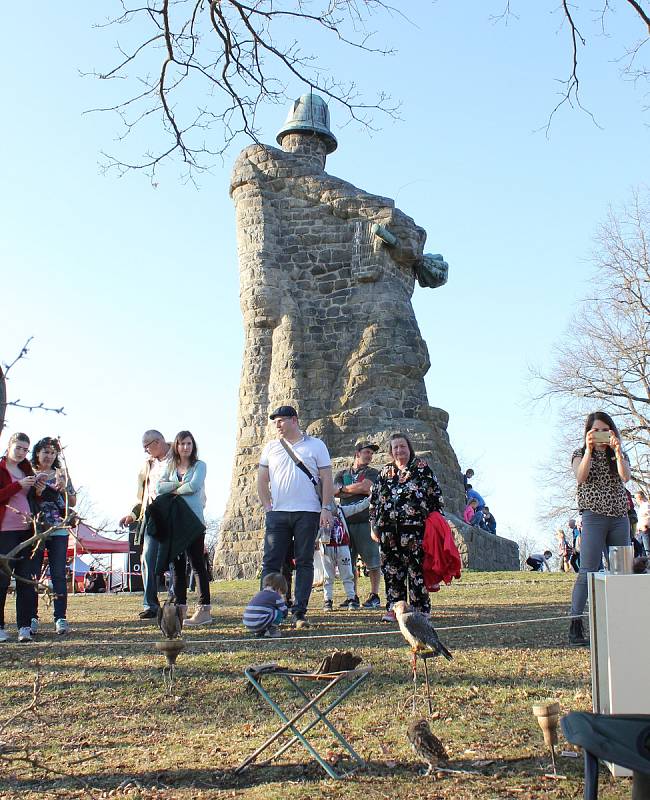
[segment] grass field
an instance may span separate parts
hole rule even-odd
[[[441,637],[454,654],[453,661],[432,661],[434,714],[430,726],[446,745],[454,767],[480,773],[425,777],[404,736],[411,711],[412,688],[408,649],[394,626],[381,624],[379,611],[321,613],[322,594],[315,589],[310,617],[315,626],[306,632],[283,629],[286,638],[262,641],[244,635],[240,613],[255,584],[246,581],[213,583],[216,624],[185,633],[186,649],[179,658],[173,694],[166,695],[161,676],[162,658],[153,645],[161,637],[155,625],[137,620],[141,596],[77,596],[70,599],[69,618],[73,631],[68,637],[54,637],[49,610],[42,608],[43,630],[32,644],[7,643],[0,646],[0,798],[122,798],[154,800],[237,797],[254,800],[336,798],[458,799],[469,798],[572,798],[582,796],[582,759],[559,758],[560,780],[549,779],[550,763],[532,708],[534,701],[558,699],[563,710],[590,710],[589,650],[566,647],[568,620],[495,627],[453,627],[565,615],[573,577],[556,574],[466,572],[461,582],[433,596],[434,619]],[[233,771],[280,723],[262,699],[247,693],[242,671],[248,664],[272,661],[309,670],[336,647],[352,650],[374,669],[369,681],[331,716],[368,765],[343,781],[330,780],[299,744],[271,765],[254,765],[237,777]],[[629,797],[630,783],[601,773],[601,798]],[[321,734],[313,740],[336,763],[341,748],[330,735]],[[423,695],[418,699],[418,715],[429,717]],[[35,676],[40,674],[40,686],[33,701]]]

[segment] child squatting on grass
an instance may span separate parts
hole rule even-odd
[[[243,618],[243,623],[247,629],[258,637],[277,638],[281,636],[279,625],[287,617],[288,611],[286,600],[288,585],[284,576],[279,573],[270,573],[263,578],[261,591],[254,595],[244,611]]]

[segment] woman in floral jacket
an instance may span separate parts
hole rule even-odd
[[[424,524],[427,517],[432,511],[442,511],[444,503],[441,490],[436,478],[425,460],[417,457],[407,436],[402,433],[395,433],[390,436],[389,452],[393,460],[383,468],[372,490],[370,502],[371,537],[381,545],[381,566],[384,577],[389,611],[384,617],[384,621],[392,621],[395,617],[391,609],[395,602],[407,599],[406,581],[408,577],[409,603],[413,609],[426,613],[430,612],[430,601],[422,573]]]

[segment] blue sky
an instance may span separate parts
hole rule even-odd
[[[556,116],[548,138],[542,130],[570,60],[568,35],[553,7],[525,10],[506,26],[489,21],[499,3],[404,3],[416,25],[397,17],[387,25],[377,17],[378,41],[395,47],[397,55],[381,58],[352,52],[344,56],[321,38],[304,44],[322,50],[325,65],[341,63],[368,96],[380,88],[402,102],[401,121],[377,118],[374,134],[346,122],[341,108],[329,108],[339,148],[328,160],[327,171],[372,192],[390,197],[428,231],[427,251],[443,253],[450,265],[449,285],[433,291],[416,288],[413,304],[433,362],[427,380],[430,403],[450,412],[450,436],[462,465],[476,468],[475,485],[489,502],[504,534],[508,528],[549,543],[553,532],[537,528],[537,465],[553,454],[553,413],[527,406],[529,364],[547,365],[553,343],[564,338],[578,299],[589,290],[591,238],[610,205],[625,201],[632,186],[647,182],[648,121],[641,88],[620,80],[615,59],[640,28],[629,11],[614,18],[609,39],[588,24],[588,46],[582,57],[584,104],[595,113],[599,128],[584,114],[564,108]],[[169,436],[186,427],[194,432],[208,467],[208,512],[220,516],[227,500],[235,439],[242,335],[233,208],[228,195],[230,169],[245,140],[236,142],[220,164],[201,178],[199,190],[181,181],[177,167],[162,169],[155,189],[143,174],[103,175],[98,167],[100,150],[116,150],[117,119],[109,115],[82,115],[84,110],[107,102],[114,88],[79,73],[115,64],[115,41],[123,32],[92,27],[119,4],[75,2],[57,5],[2,4],[0,20],[7,35],[2,51],[4,124],[0,130],[3,291],[2,361],[10,360],[29,336],[35,336],[30,355],[11,375],[10,396],[66,407],[65,418],[10,409],[6,433],[24,428],[34,439],[59,433],[67,444],[72,478],[86,489],[98,515],[114,521],[129,509],[140,459],[142,430],[156,426]],[[262,140],[273,144],[288,107],[272,106],[261,111]],[[303,86],[291,84],[290,96],[300,96]]]

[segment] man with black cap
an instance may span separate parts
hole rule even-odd
[[[379,545],[371,539],[370,532],[369,513],[367,509],[346,518],[349,531],[352,562],[355,566],[360,555],[369,575],[371,586],[371,592],[363,604],[364,608],[380,608],[379,587],[381,574]],[[342,506],[358,502],[365,496],[369,496],[374,482],[379,475],[378,471],[370,466],[374,453],[378,451],[378,446],[368,441],[360,441],[355,446],[354,460],[351,468],[338,472],[334,480],[335,492]],[[345,601],[342,606],[351,609],[360,607],[360,602],[356,592],[356,568],[355,571],[355,601]]]
[[[289,546],[293,542],[296,571],[292,611],[297,629],[310,626],[305,618],[313,581],[313,562],[315,546],[320,526],[331,528],[334,507],[331,461],[327,448],[320,439],[305,434],[300,430],[296,409],[285,404],[269,415],[275,426],[278,438],[267,443],[263,449],[259,464],[257,486],[259,498],[266,512],[264,549],[262,567],[262,581],[267,574],[280,572]]]

